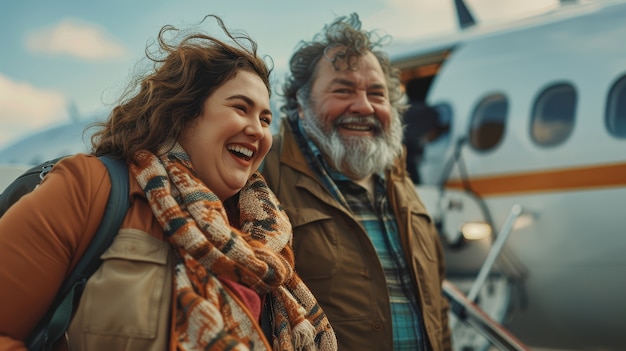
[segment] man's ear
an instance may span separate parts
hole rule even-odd
[[[302,119],[304,118],[304,113],[302,108],[301,105],[298,104],[297,110],[298,112],[299,118]]]

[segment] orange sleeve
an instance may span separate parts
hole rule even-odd
[[[105,166],[95,156],[83,155],[76,155],[67,158],[56,164],[39,187],[16,202],[0,219],[0,350],[26,350],[22,341],[46,312],[63,280],[77,262],[89,243],[98,226],[103,215],[111,185]]]

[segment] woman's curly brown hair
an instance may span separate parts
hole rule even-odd
[[[163,26],[158,35],[158,51],[152,54],[146,47],[146,57],[153,62],[153,69],[149,74],[135,76],[105,122],[96,122],[90,126],[98,129],[91,138],[92,153],[96,155],[111,154],[130,161],[138,150],[145,149],[156,153],[160,145],[177,140],[183,130],[202,114],[205,100],[220,86],[234,77],[241,70],[246,70],[256,73],[263,81],[271,95],[269,78],[271,70],[263,59],[257,55],[257,43],[244,33],[230,32],[219,17],[212,15],[204,17],[203,22],[209,17],[214,18],[226,35],[235,45],[230,45],[212,36],[197,32],[186,36],[176,44],[169,44],[165,35],[177,34],[179,30],[171,25]]]

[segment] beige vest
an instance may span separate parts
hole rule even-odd
[[[172,280],[173,262],[171,245],[139,230],[126,228],[121,229],[110,248],[102,255],[103,263],[88,281],[81,298],[79,306],[68,331],[69,351],[119,350],[167,350],[170,332],[170,314],[172,295]]]

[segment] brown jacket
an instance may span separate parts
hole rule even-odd
[[[294,232],[294,251],[297,271],[315,295],[328,317],[336,333],[340,350],[392,350],[393,336],[390,306],[384,273],[373,246],[365,230],[346,208],[336,201],[310,169],[291,132],[287,124],[281,138],[277,135],[263,167],[263,174],[272,190],[276,193],[291,221]],[[444,277],[444,257],[438,235],[406,172],[403,160],[398,160],[398,167],[387,174],[389,202],[396,216],[406,257],[421,305],[423,318],[429,342],[433,350],[451,350],[450,332],[448,324],[448,301],[443,297],[441,285]]]
[[[105,166],[95,156],[79,155],[64,160],[57,164],[37,189],[26,195],[6,212],[0,220],[0,350],[26,350],[22,341],[46,311],[65,276],[75,266],[95,232],[103,215],[111,185]],[[114,243],[103,256],[105,262],[90,280],[82,296],[80,306],[70,328],[70,340],[74,350],[97,350],[96,345],[107,350],[167,350],[170,332],[171,284],[171,259],[169,246],[162,241],[162,229],[154,217],[141,188],[134,178],[129,175],[131,205]]]

